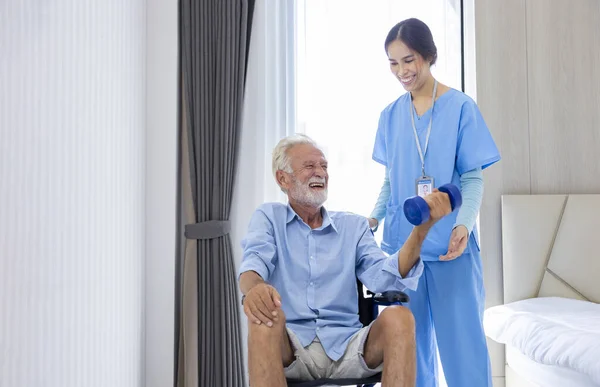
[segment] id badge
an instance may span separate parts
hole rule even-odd
[[[418,196],[423,197],[424,197],[432,193],[434,186],[434,179],[433,177],[425,176],[420,176],[416,181],[416,192]]]

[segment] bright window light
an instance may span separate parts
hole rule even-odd
[[[384,168],[371,159],[379,115],[386,106],[406,91],[390,72],[384,42],[388,32],[397,22],[412,17],[419,18],[431,28],[438,51],[438,60],[431,71],[439,81],[462,91],[460,0],[297,0],[297,51],[296,55],[297,131],[306,133],[323,146],[329,161],[330,185],[327,209],[342,210],[368,216],[376,202],[383,180]],[[378,231],[375,236],[381,239],[382,232]]]

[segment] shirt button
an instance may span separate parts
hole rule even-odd
[[[310,282],[310,284],[312,287],[314,283],[312,282]]]
[[[314,257],[312,256],[310,256],[310,259],[314,259]]]
[[[318,327],[317,326],[316,331],[319,331],[321,329]]]

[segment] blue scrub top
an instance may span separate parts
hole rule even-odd
[[[460,175],[479,167],[484,169],[500,160],[500,154],[485,122],[475,102],[467,95],[454,89],[450,89],[439,97],[434,104],[432,127],[427,150],[425,156],[425,173],[434,178],[435,188],[450,182],[460,188]],[[416,180],[421,174],[421,161],[416,145],[410,114],[414,110],[409,93],[405,93],[381,112],[372,158],[387,167],[389,171],[391,194],[387,204],[382,249],[389,254],[396,252],[406,240],[413,228],[404,215],[403,204],[406,199],[416,195]],[[458,210],[435,223],[421,249],[422,260],[438,260],[440,255],[446,254],[452,230]],[[427,130],[432,112],[431,108],[420,117],[415,117],[415,124],[421,147],[424,151]],[[471,240],[477,243],[477,235],[472,235]]]

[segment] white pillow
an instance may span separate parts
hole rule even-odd
[[[595,382],[600,384],[600,304],[585,301],[556,297],[541,297],[543,298],[528,299],[489,308],[484,312],[484,328],[487,336],[493,340],[513,347],[536,362],[544,364],[562,366],[589,375]]]

